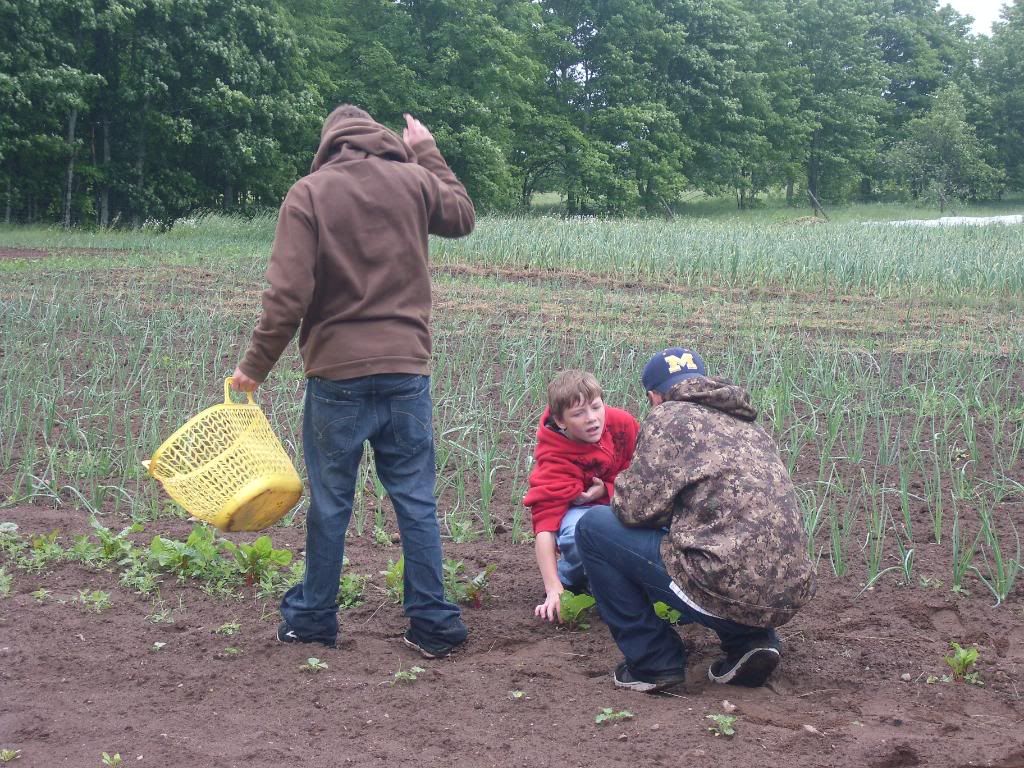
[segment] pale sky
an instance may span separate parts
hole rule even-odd
[[[987,35],[991,34],[991,26],[993,22],[998,20],[1000,11],[1003,5],[1006,4],[1005,0],[940,0],[940,5],[950,5],[959,13],[972,16],[975,20],[973,29],[975,33]]]

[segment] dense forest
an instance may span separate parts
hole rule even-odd
[[[990,36],[974,36],[967,18],[932,0],[0,0],[0,193],[6,222],[60,222],[66,225],[128,226],[172,220],[199,209],[246,210],[276,207],[290,183],[307,171],[324,115],[337,103],[353,102],[395,128],[406,110],[424,121],[482,211],[523,209],[538,192],[558,192],[568,213],[669,215],[692,191],[735,194],[739,206],[754,205],[767,190],[783,190],[795,204],[923,198],[943,205],[952,200],[989,199],[1024,190],[1024,0],[1008,3]]]

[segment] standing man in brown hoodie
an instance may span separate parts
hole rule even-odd
[[[780,644],[774,628],[790,620],[815,592],[815,578],[794,486],[772,438],[755,422],[757,414],[746,391],[726,380],[707,376],[703,360],[694,351],[676,346],[655,354],[646,365],[641,378],[652,408],[641,427],[631,467],[618,475],[611,507],[595,508],[577,523],[577,543],[600,612],[625,658],[614,672],[615,686],[650,693],[685,681],[686,653],[679,635],[651,607],[659,600],[680,612],[680,623],[697,623],[717,633],[724,656],[711,664],[707,674],[713,682],[754,687],[763,685],[780,660]]]
[[[303,446],[310,491],[304,581],[284,594],[277,637],[282,642],[317,642],[334,647],[338,634],[337,599],[344,547],[364,441],[371,443],[377,473],[395,507],[404,553],[404,609],[410,623],[404,642],[428,658],[446,656],[467,637],[458,607],[444,599],[441,542],[434,495],[435,461],[430,388],[431,336],[431,290],[428,260],[428,234],[459,238],[472,232],[475,220],[473,203],[439,152],[428,128],[408,114],[402,138],[356,107],[344,104],[327,116],[310,173],[292,186],[281,208],[262,298],[263,310],[250,345],[232,377],[236,389],[253,392],[266,377],[297,330],[307,379],[304,405]]]

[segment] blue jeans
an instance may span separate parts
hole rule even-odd
[[[442,552],[435,496],[435,458],[429,376],[402,374],[381,374],[345,380],[307,379],[304,408],[303,443],[311,503],[307,514],[306,561],[304,580],[284,594],[280,614],[300,637],[306,640],[334,641],[338,631],[337,602],[346,531],[351,517],[355,488],[365,440],[372,446],[377,473],[395,508],[404,553],[404,612],[420,635],[453,645],[465,639],[467,633],[459,607],[445,600],[442,573]]]
[[[578,547],[576,543],[576,525],[583,515],[599,506],[586,506],[584,507],[570,507],[562,518],[556,540],[560,555],[557,565],[557,571],[560,581],[566,588],[576,590],[588,589],[586,574]]]
[[[669,623],[658,617],[652,604],[661,601],[682,613],[681,623],[697,623],[715,631],[727,656],[734,657],[754,647],[778,647],[779,641],[773,629],[747,626],[700,612],[683,601],[671,588],[672,581],[661,558],[660,545],[666,533],[665,529],[629,528],[621,523],[610,507],[595,507],[578,522],[576,538],[600,615],[608,626],[632,673],[643,679],[654,679],[667,673],[677,673],[686,666],[686,653],[681,639]]]

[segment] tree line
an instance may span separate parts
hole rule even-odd
[[[198,209],[233,210],[276,206],[290,184],[308,168],[322,119],[337,103],[352,102],[395,128],[405,110],[423,119],[482,211],[524,209],[537,192],[560,192],[568,213],[671,215],[688,192],[732,193],[740,206],[753,205],[766,190],[781,189],[800,205],[861,199],[988,199],[1024,188],[1024,0],[1007,5],[991,36],[974,36],[967,18],[931,0],[193,0],[0,0],[0,188],[5,220],[107,226],[171,221]]]

